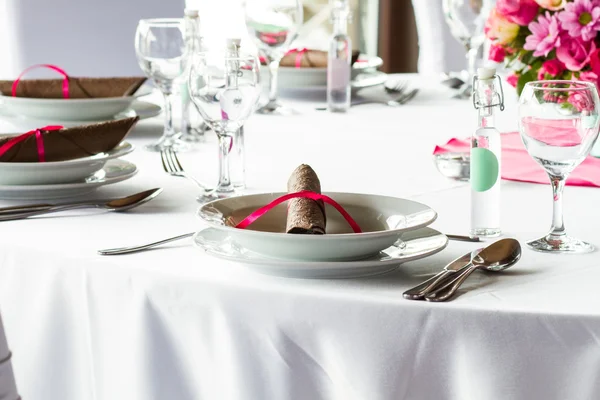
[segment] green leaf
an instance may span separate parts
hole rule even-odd
[[[533,81],[537,79],[537,75],[535,71],[531,69],[519,76],[516,87],[518,95],[520,95],[526,83]]]

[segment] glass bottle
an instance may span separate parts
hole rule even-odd
[[[230,158],[230,174],[232,183],[235,189],[245,189],[245,157],[244,134],[244,129],[242,126],[236,133],[232,139],[232,145],[230,148],[229,160]],[[239,57],[240,53],[241,39],[237,38],[227,39],[227,55],[231,57]],[[237,82],[237,77],[234,81]]]
[[[185,74],[183,81],[180,86],[181,92],[181,139],[189,143],[196,143],[202,141],[204,136],[205,126],[202,120],[197,117],[195,122],[193,116],[197,115],[194,111],[191,100],[187,80],[187,74]],[[184,12],[185,36],[185,40],[191,58],[196,53],[200,51],[200,36],[199,15],[198,10],[186,8]]]
[[[471,227],[470,232],[471,236],[488,237],[495,237],[501,234],[500,222],[501,136],[495,125],[494,115],[497,109],[504,110],[504,98],[500,79],[496,74],[495,68],[479,68],[473,80],[473,105],[478,111],[478,128],[474,133],[471,140],[470,171],[471,201]]]
[[[348,23],[351,17],[348,0],[331,0],[333,8],[331,16],[333,24],[333,34],[331,38],[328,53],[327,84],[327,95],[328,109],[333,112],[345,112],[350,108],[351,94],[351,66],[352,46],[351,39],[348,34]]]

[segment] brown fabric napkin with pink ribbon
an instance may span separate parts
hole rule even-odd
[[[541,166],[534,161],[525,148],[518,132],[505,133],[501,135],[502,147],[501,175],[502,179],[525,182],[545,184],[549,184],[548,176]],[[565,185],[578,186],[600,187],[600,160],[589,155],[570,175]],[[453,138],[443,145],[436,146],[433,154],[441,154],[451,152],[455,152],[470,153],[470,140]]]
[[[310,68],[326,68],[328,64],[328,53],[324,51],[305,49],[292,49],[281,59],[280,66],[283,67]],[[354,64],[358,59],[359,55],[359,51],[355,50],[352,54],[351,64]]]
[[[0,162],[43,162],[62,161],[92,156],[99,153],[110,151],[118,145],[134,127],[138,121],[140,117],[134,117],[119,120],[67,128],[59,126],[49,126],[11,137],[0,139]]]
[[[118,77],[104,78],[74,77],[68,76],[68,97],[73,99],[96,98],[124,97],[133,95],[146,81],[147,77]],[[15,93],[17,97],[58,99],[66,97],[64,93],[63,85],[64,79],[24,79],[19,81]],[[0,80],[0,93],[5,96],[12,96],[12,89],[14,81]]]

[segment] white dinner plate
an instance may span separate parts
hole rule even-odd
[[[29,124],[38,127],[45,125],[61,125],[65,127],[70,127],[83,125],[87,125],[93,123],[107,121],[123,119],[137,116],[141,119],[151,118],[159,115],[162,110],[160,106],[149,102],[136,100],[131,103],[131,108],[115,115],[114,114],[106,118],[102,118],[94,120],[63,120],[57,117],[51,116],[47,118],[26,117],[12,113],[7,107],[0,107],[0,115],[3,119],[12,120],[17,124],[25,121]]]
[[[278,82],[281,88],[315,87],[326,87],[327,83],[327,68],[306,68],[280,67],[278,74]],[[351,74],[351,78],[354,83],[360,75],[366,72],[374,71],[383,64],[383,60],[378,57],[363,56],[360,57],[365,61],[356,61],[352,67]]]
[[[386,273],[394,270],[403,263],[432,255],[442,250],[447,246],[448,240],[446,236],[431,228],[423,228],[403,233],[401,240],[392,246],[367,259],[355,261],[336,262],[328,261],[299,261],[268,258],[244,248],[236,243],[227,232],[213,228],[208,228],[195,234],[193,241],[196,246],[202,249],[208,254],[231,261],[242,263],[261,273],[280,276],[304,278],[346,278],[370,276]]]
[[[107,161],[104,167],[92,176],[72,183],[37,185],[0,185],[0,199],[25,200],[33,200],[65,198],[79,196],[89,193],[103,186],[120,182],[132,178],[137,172],[137,167],[132,163],[118,159]]]
[[[92,175],[103,168],[107,161],[124,156],[130,153],[134,150],[134,146],[127,142],[122,142],[115,148],[107,152],[97,154],[93,156],[64,161],[52,162],[0,162],[0,185],[32,185],[70,183],[79,181]]]
[[[361,228],[363,233],[354,233],[345,219],[331,205],[326,205],[327,226],[325,235],[286,234],[287,203],[280,204],[264,215],[246,229],[240,229],[233,227],[254,211],[268,204],[285,193],[267,193],[233,197],[214,201],[201,206],[198,211],[199,217],[213,227],[227,232],[236,243],[249,250],[269,257],[286,259],[315,261],[344,261],[368,258],[391,246],[403,232],[427,226],[437,218],[436,212],[427,206],[410,200],[378,195],[346,193],[325,193],[343,207],[354,219]]]

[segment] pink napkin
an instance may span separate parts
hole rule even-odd
[[[549,184],[549,179],[544,169],[530,157],[525,148],[518,132],[512,132],[510,133],[502,134],[502,156],[501,175],[503,179],[517,181],[534,183]],[[567,185],[576,186],[583,186],[600,187],[600,159],[588,156],[571,174],[567,180]],[[470,140],[453,138],[444,145],[436,147],[433,154],[440,154],[450,152],[470,152]]]

